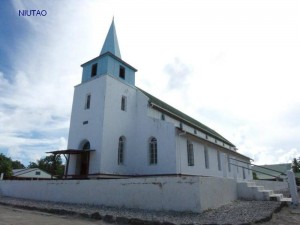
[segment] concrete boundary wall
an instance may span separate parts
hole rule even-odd
[[[237,199],[237,185],[235,180],[212,177],[202,177],[183,176],[179,177],[154,177],[126,179],[96,180],[54,180],[32,181],[4,180],[0,181],[0,193],[4,196],[44,201],[62,202],[69,203],[103,205],[117,207],[122,207],[155,210],[162,210],[185,211],[200,212],[207,209],[217,207],[233,201]]]
[[[273,181],[257,180],[253,180],[256,184],[260,186],[264,186],[265,190],[272,190],[276,192],[284,191],[288,191],[288,183],[285,181],[279,182],[281,181]]]

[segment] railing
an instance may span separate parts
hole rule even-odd
[[[266,172],[262,172],[249,167],[247,167],[240,165],[229,162],[228,163],[237,167],[239,167],[249,170],[259,173],[267,175],[273,177],[277,179],[283,179],[283,178],[279,176],[281,175],[288,176],[284,172],[268,168],[263,166],[259,166],[255,164],[246,162],[244,161],[233,158],[229,158],[230,160],[234,160],[238,162],[241,162],[248,165],[254,166],[265,169],[266,170],[267,170],[279,173],[279,174],[280,175],[276,176],[272,174],[270,174]]]

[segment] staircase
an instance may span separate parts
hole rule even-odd
[[[240,199],[247,200],[269,201],[292,202],[290,198],[285,198],[284,199],[283,194],[275,194],[273,190],[266,190],[265,191],[264,186],[258,186],[252,181],[243,181],[237,183],[238,194],[238,198]]]

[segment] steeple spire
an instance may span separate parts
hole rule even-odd
[[[118,41],[117,37],[116,32],[114,21],[114,17],[113,19],[110,28],[107,35],[101,51],[100,55],[105,54],[103,53],[109,52],[118,57],[119,58],[121,58],[120,50],[119,48]]]

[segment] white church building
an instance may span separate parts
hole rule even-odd
[[[68,178],[82,177],[87,178],[144,176],[169,175],[190,175],[220,177],[236,177],[240,179],[252,179],[252,174],[249,169],[250,158],[237,152],[237,147],[215,131],[157,98],[135,86],[135,77],[136,69],[121,58],[114,22],[113,20],[99,56],[83,64],[82,81],[75,87],[72,110],[67,150],[60,150],[51,153],[56,154],[64,154],[67,160],[65,173]]]

